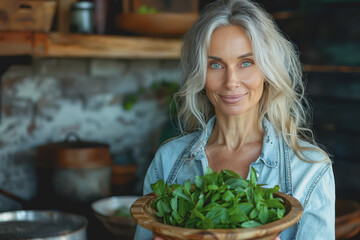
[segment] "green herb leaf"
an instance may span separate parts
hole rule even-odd
[[[258,216],[261,223],[263,224],[267,223],[269,217],[268,208],[264,206],[262,207],[261,208]]]
[[[203,218],[202,225],[202,229],[210,229],[214,228],[214,223],[210,220],[212,219],[206,218],[204,220]]]
[[[218,207],[210,211],[206,214],[206,218],[210,218],[213,222],[216,225],[221,222],[225,223],[228,218],[228,213],[227,209],[222,207]]]
[[[195,177],[195,184],[197,188],[201,189],[203,187],[204,183],[204,181],[201,176],[197,175]]]
[[[192,202],[192,201],[191,197],[190,197],[184,193],[183,188],[178,188],[173,191],[173,195],[186,200]]]
[[[276,199],[269,199],[266,201],[267,205],[271,208],[274,208],[285,209],[284,205]]]
[[[251,186],[255,187],[254,186],[256,185],[257,179],[257,174],[255,169],[253,168],[255,167],[251,167],[250,174],[250,182]]]
[[[235,196],[234,195],[231,191],[227,190],[222,196],[222,200],[225,200],[223,201],[228,202],[234,200]]]
[[[192,181],[188,180],[184,183],[186,184],[184,185],[187,190],[190,191],[191,187],[191,182]]]
[[[161,195],[166,194],[164,181],[162,179],[160,180],[154,184],[151,184],[151,187],[152,191],[159,195]]]
[[[161,179],[156,183],[151,185],[152,190],[159,196],[151,203],[151,207],[156,209],[155,213],[159,221],[163,223],[181,227],[206,229],[213,228],[221,228],[254,227],[274,221],[283,217],[285,213],[285,209],[282,198],[274,198],[272,194],[279,190],[279,186],[267,189],[261,184],[256,185],[257,178],[254,167],[250,169],[250,180],[245,180],[238,174],[230,170],[224,170],[218,173],[208,168],[204,176],[195,176],[194,182],[194,186],[191,185],[191,179],[187,180],[184,185],[174,184],[170,186]]]
[[[243,190],[247,188],[249,184],[248,183],[246,180],[237,178],[231,178],[227,180],[226,179],[225,184],[230,186],[231,189],[239,190]]]
[[[232,215],[230,217],[231,222],[232,222],[236,224],[243,222],[248,220],[248,218],[246,214],[242,211],[238,209],[236,209]]]
[[[170,200],[170,204],[173,211],[177,211],[178,207],[177,200],[178,202],[178,199],[176,195],[175,197]]]
[[[241,202],[238,206],[238,209],[245,213],[247,215],[249,215],[251,211],[252,211],[254,207],[253,204],[246,202],[242,203]]]
[[[247,221],[241,224],[240,226],[244,228],[248,228],[255,227],[263,225],[262,224],[256,221],[252,220],[248,221]]]

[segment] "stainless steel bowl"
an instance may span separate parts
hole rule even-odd
[[[51,240],[85,240],[87,239],[86,235],[87,221],[85,217],[73,214],[54,211],[28,210],[21,210],[17,211],[12,211],[0,213],[0,239],[29,239],[44,240],[42,239]]]
[[[135,221],[133,219],[130,214],[130,208],[134,201],[141,196],[114,196],[108,198],[102,199],[92,203],[92,207],[94,214],[111,233],[119,239],[125,240],[129,239],[133,239],[135,233],[136,225]],[[123,217],[115,215],[116,210],[120,208],[120,207],[124,207],[128,209],[129,217]]]

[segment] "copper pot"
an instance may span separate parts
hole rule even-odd
[[[43,192],[53,192],[53,194],[72,200],[84,202],[91,202],[98,199],[106,197],[110,195],[111,167],[111,158],[108,144],[103,143],[82,141],[75,133],[69,133],[64,142],[53,143],[38,147],[38,164],[40,176],[39,186],[39,190]]]

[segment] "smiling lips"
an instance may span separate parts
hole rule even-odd
[[[220,95],[220,98],[226,103],[230,104],[234,104],[239,102],[249,93],[244,93],[244,94],[228,95]]]

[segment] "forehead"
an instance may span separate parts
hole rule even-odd
[[[210,44],[210,55],[217,54],[215,55],[232,54],[242,54],[252,52],[252,48],[250,40],[245,31],[245,30],[238,26],[230,25],[231,26],[226,26],[215,29],[211,37]]]

